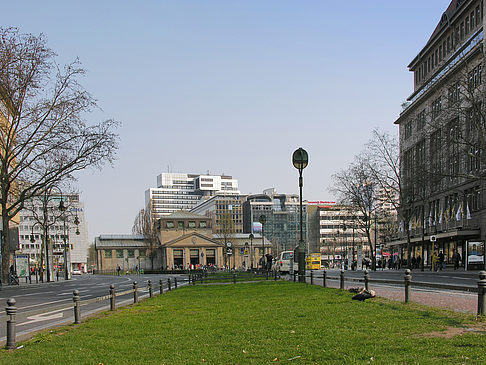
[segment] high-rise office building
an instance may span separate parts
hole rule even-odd
[[[147,209],[150,209],[152,214],[155,219],[165,216],[180,210],[190,210],[196,206],[201,198],[213,196],[220,194],[239,196],[238,181],[230,176],[222,175],[212,175],[208,174],[204,175],[195,174],[173,173],[162,173],[157,178],[157,187],[146,190],[145,195],[145,202]]]

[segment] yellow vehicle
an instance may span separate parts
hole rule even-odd
[[[321,268],[321,254],[319,253],[313,253],[309,255],[311,256],[306,257],[306,270],[320,270]]]

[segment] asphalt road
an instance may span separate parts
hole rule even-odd
[[[439,284],[460,286],[470,288],[477,288],[477,283],[479,279],[479,272],[475,271],[466,271],[460,270],[455,271],[451,270],[446,270],[434,272],[426,268],[423,272],[418,269],[412,270],[412,283],[415,282],[432,283]],[[404,281],[404,270],[390,270],[386,269],[374,271],[369,270],[370,275],[370,279],[385,280],[391,280]],[[364,275],[363,271],[355,271],[347,270],[345,273],[345,278],[358,278],[362,279]],[[338,277],[340,274],[340,270],[332,269],[327,271],[327,275],[330,277]],[[315,270],[313,275],[317,278],[322,277],[322,270]],[[306,275],[310,275],[308,271]]]
[[[109,299],[88,304],[84,303],[91,299],[108,296],[110,284],[114,284],[117,293],[133,289],[133,282],[137,281],[139,289],[139,297],[148,296],[147,281],[152,280],[154,294],[159,292],[159,279],[163,280],[164,291],[167,291],[167,280],[170,276],[173,288],[174,284],[173,277],[177,278],[178,285],[186,285],[187,276],[177,275],[130,275],[126,276],[82,275],[74,276],[71,280],[55,282],[16,286],[3,287],[0,293],[0,302],[6,307],[7,298],[13,297],[16,301],[17,312],[16,323],[17,340],[25,338],[34,332],[43,329],[74,322],[73,299],[73,291],[78,289],[81,300],[81,317],[109,309]],[[0,311],[0,342],[6,342],[6,326],[7,316],[5,310]],[[133,292],[116,297],[116,306],[133,303]]]

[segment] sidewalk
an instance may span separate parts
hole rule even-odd
[[[39,278],[37,283],[36,280],[35,276],[32,276],[30,282],[28,277],[26,278],[19,278],[19,285],[11,285],[3,283],[0,287],[0,290],[7,290],[22,287],[32,287],[42,285],[46,285],[53,284],[53,283],[65,281],[64,276],[59,276],[59,278],[55,277],[49,282],[42,282]]]
[[[478,294],[474,293],[455,291],[447,291],[429,288],[414,288],[412,282],[411,295],[410,301],[423,305],[451,310],[464,313],[477,314],[477,306]],[[403,287],[399,287],[380,285],[374,283],[370,283],[370,289],[374,290],[377,296],[396,301],[405,302],[405,291]],[[353,283],[345,282],[345,290],[355,287],[362,287],[363,283]],[[328,280],[327,286],[333,288],[339,288],[339,280]],[[319,282],[322,284],[322,280]]]

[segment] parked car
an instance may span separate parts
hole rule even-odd
[[[275,269],[281,272],[282,273],[290,273],[291,261],[293,261],[293,251],[284,251],[282,252],[281,252],[277,260],[275,267]],[[298,264],[297,262],[293,262],[293,267],[295,272],[299,271],[298,270]]]
[[[78,269],[72,271],[73,275],[82,275],[82,274],[81,270],[76,270]]]

